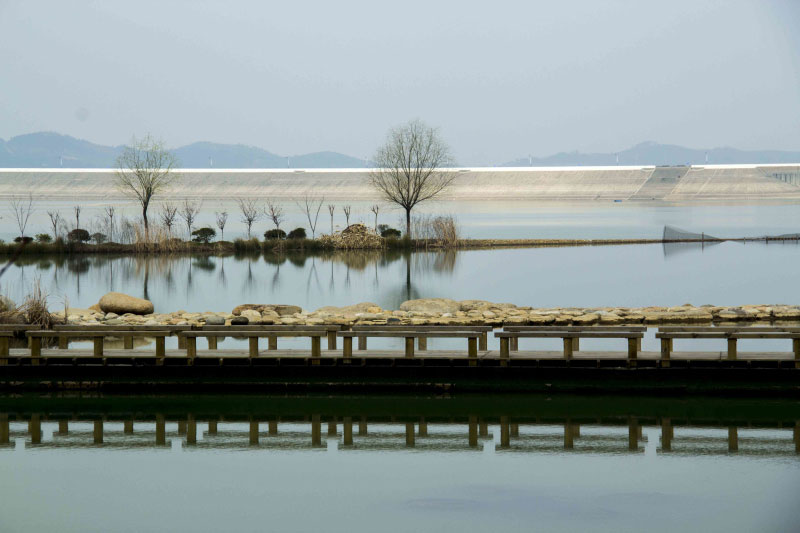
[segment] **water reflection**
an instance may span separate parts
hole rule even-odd
[[[325,448],[346,451],[372,451],[469,452],[541,454],[642,454],[650,448],[657,455],[707,456],[717,455],[800,458],[800,414],[794,402],[743,400],[679,400],[669,401],[572,398],[557,400],[539,397],[446,399],[284,398],[211,398],[198,399],[52,399],[48,401],[5,398],[0,416],[0,448],[35,449],[92,448],[119,449],[173,447],[222,450],[311,450]],[[635,411],[623,406],[641,403]]]

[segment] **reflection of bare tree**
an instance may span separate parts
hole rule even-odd
[[[319,280],[316,268],[316,258],[312,257],[312,264],[309,270],[309,275],[308,275],[306,291],[307,297],[310,295],[311,279],[313,274],[315,280],[320,293],[322,293],[322,289]]]
[[[224,288],[228,287],[227,286],[227,282],[225,272],[224,263],[225,265],[224,257],[220,257],[220,268],[218,277],[220,281],[221,286]]]

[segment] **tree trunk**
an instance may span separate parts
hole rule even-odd
[[[145,232],[145,241],[149,243],[149,227],[147,215],[147,206],[145,205],[142,212],[144,226]]]
[[[411,218],[410,216],[411,210],[410,208],[406,208],[406,236],[409,240],[411,237]]]

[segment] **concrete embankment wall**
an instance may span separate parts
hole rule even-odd
[[[493,168],[459,169],[454,183],[443,199],[460,200],[598,200],[690,202],[737,200],[800,200],[800,163],[793,165],[731,165],[683,167],[591,167]],[[368,185],[368,169],[310,169],[305,171],[269,169],[184,169],[177,172],[181,178],[167,194],[176,198],[189,197],[222,198],[254,196],[280,198],[297,198],[309,193],[322,195],[331,200],[371,201],[378,198],[374,190]],[[111,169],[0,169],[0,197],[31,194],[54,199],[88,199],[123,198],[115,185],[115,171]]]

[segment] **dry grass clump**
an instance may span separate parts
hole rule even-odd
[[[40,280],[36,279],[34,282],[31,293],[27,296],[23,304],[17,310],[18,314],[22,317],[25,323],[38,326],[44,329],[51,329],[56,322],[55,317],[48,311],[48,294],[42,287]]]
[[[444,247],[454,247],[458,245],[460,240],[459,230],[455,219],[452,215],[438,216],[423,215],[414,217],[412,230],[414,237],[417,241],[423,241],[427,244]]]
[[[357,223],[349,226],[343,230],[330,235],[324,235],[319,238],[319,242],[325,246],[337,249],[375,249],[384,247],[384,239],[363,224]]]

